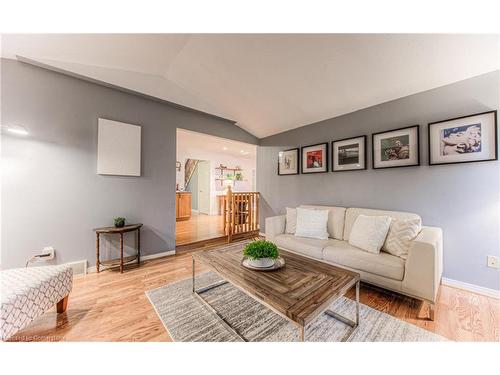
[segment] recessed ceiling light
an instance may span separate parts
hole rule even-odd
[[[223,147],[223,150],[227,150],[228,148],[227,147]]]
[[[27,135],[29,134],[27,130],[23,127],[19,126],[8,126],[4,125],[3,124],[2,129],[4,129],[8,132],[13,134],[26,136]]]

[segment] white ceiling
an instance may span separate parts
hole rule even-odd
[[[199,133],[177,128],[177,154],[181,153],[185,154],[196,149],[198,155],[200,151],[222,155],[226,155],[238,158],[247,159],[256,159],[256,145],[249,144]]]
[[[2,35],[2,57],[13,58],[19,55],[62,69],[158,97],[179,104],[236,121],[240,127],[259,137],[266,136],[458,81],[495,70],[500,69],[500,35],[406,34],[157,34],[18,34]]]

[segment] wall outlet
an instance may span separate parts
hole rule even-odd
[[[495,268],[499,269],[499,259],[497,256],[493,256],[489,255],[488,257],[487,255],[487,263],[488,267]]]
[[[54,259],[55,255],[55,250],[53,247],[49,246],[50,247],[44,247],[42,251],[43,256],[39,258],[45,260],[50,260]]]

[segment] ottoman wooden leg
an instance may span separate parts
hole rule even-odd
[[[435,319],[435,303],[429,303],[429,320],[434,321]]]
[[[69,295],[68,295],[58,302],[57,303],[57,308],[56,306],[57,312],[58,314],[65,312],[67,308],[68,301]]]

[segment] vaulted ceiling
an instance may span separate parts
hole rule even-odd
[[[11,58],[22,56],[50,66],[130,89],[235,121],[242,128],[259,137],[263,137],[468,78],[500,68],[500,39],[499,35],[362,34],[24,34],[2,34],[2,57]]]

